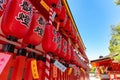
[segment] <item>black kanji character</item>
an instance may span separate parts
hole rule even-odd
[[[21,23],[27,26],[28,27],[29,27],[30,17],[28,15],[21,13],[19,13],[18,17],[16,19],[21,21]]]
[[[0,10],[3,10],[3,8],[1,4],[0,6]]]
[[[61,42],[60,41],[60,35],[57,39],[57,43]]]
[[[61,46],[62,45],[58,44],[58,48],[61,48]]]
[[[3,10],[3,4],[5,1],[4,0],[0,0],[0,10]]]
[[[63,50],[65,54],[67,50],[67,49],[65,47]]]
[[[2,4],[4,1],[5,0],[0,0],[0,4]]]
[[[42,36],[43,34],[43,29],[41,27],[38,33],[38,34]]]
[[[53,31],[54,34],[57,34],[57,32],[55,28]]]
[[[43,34],[43,29],[38,26],[38,27],[35,28],[37,29],[33,30],[38,33],[38,35],[42,36]]]
[[[24,24],[28,26],[30,25],[28,25],[30,21],[30,17],[27,15],[25,15],[24,18],[25,19],[21,22]]]
[[[68,45],[66,44],[68,43],[64,42],[64,46]]]
[[[0,4],[3,4],[5,1],[4,0],[0,0]]]
[[[57,39],[55,37],[53,41],[56,42],[57,42]]]
[[[57,40],[57,42],[58,44],[61,40],[61,36],[59,36]]]
[[[40,26],[36,27],[37,28],[33,31],[38,32],[40,28],[38,27]]]
[[[23,10],[31,13],[32,11],[32,5],[31,7],[27,1],[23,1],[23,3],[21,5]]]
[[[39,24],[44,25],[45,25],[45,23],[42,17],[40,17],[38,21]]]
[[[17,20],[22,20],[23,22],[24,18],[24,14],[22,13],[21,12],[17,18]]]

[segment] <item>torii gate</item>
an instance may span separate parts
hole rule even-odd
[[[117,56],[118,55],[116,52],[115,54],[111,54],[98,59],[94,60],[91,61],[91,65],[95,67],[96,67],[97,75],[100,79],[101,80],[111,80],[116,79],[116,80],[120,79],[120,63],[114,60],[113,57]]]

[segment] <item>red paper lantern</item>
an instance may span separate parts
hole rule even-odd
[[[56,17],[58,17],[60,15],[61,11],[61,6],[60,8],[58,7],[52,9],[56,12]]]
[[[45,0],[46,3],[51,7],[56,7],[59,3],[60,0]]]
[[[23,43],[35,45],[37,45],[41,43],[42,41],[43,36],[44,32],[44,30],[46,22],[45,18],[37,12],[34,12],[31,24],[30,29],[25,37],[24,36]]]
[[[48,5],[48,6],[53,8],[53,9],[56,13],[57,16],[60,15],[61,11],[61,7],[62,5],[60,0],[45,0],[45,1]]]
[[[59,56],[64,59],[66,58],[67,50],[67,42],[63,37],[62,40],[62,45],[61,52]]]
[[[67,20],[64,28],[63,29],[68,33],[66,34],[70,34],[72,31],[73,27],[70,19],[68,17]]]
[[[59,16],[58,14],[57,21],[60,22],[60,27],[65,27],[65,24],[67,19],[67,15],[65,6],[62,6],[61,11]]]
[[[6,8],[6,7],[8,0],[1,0],[0,3],[0,15],[1,17],[3,13],[5,8]]]
[[[71,47],[71,56],[70,61],[73,63],[75,63],[76,59],[75,52],[73,47]]]
[[[70,35],[71,38],[74,43],[77,43],[77,36],[72,24],[71,20],[70,20],[68,17],[65,25],[66,26],[62,28],[66,31],[66,32],[69,36]]]
[[[58,18],[60,22],[63,22],[66,18],[67,17],[66,10],[65,6],[62,6],[61,12]]]
[[[2,20],[1,28],[4,34],[8,36],[10,35],[13,36],[17,38],[23,38],[26,34],[28,32],[30,25],[33,12],[32,7],[32,5],[29,0],[9,0],[8,2],[5,10],[4,13]]]
[[[57,48],[57,33],[55,27],[52,25],[47,24],[45,28],[43,39],[42,44],[42,48],[47,52],[55,52]]]
[[[75,43],[77,42],[77,37],[76,33],[74,29],[72,29],[71,34],[72,41]]]
[[[70,44],[68,44],[67,52],[65,60],[70,61],[71,55],[71,49],[72,49]]]
[[[62,35],[59,33],[57,33],[57,43],[58,45],[56,51],[54,53],[55,55],[59,55],[61,51],[62,39]]]

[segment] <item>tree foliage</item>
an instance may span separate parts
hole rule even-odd
[[[111,26],[112,34],[111,35],[111,39],[109,45],[110,54],[115,53],[119,53],[119,55],[113,58],[116,60],[120,62],[120,23],[116,26]]]
[[[116,5],[120,5],[120,0],[116,0],[114,1]]]
[[[93,67],[93,65],[90,69],[90,73],[95,73],[96,67]]]

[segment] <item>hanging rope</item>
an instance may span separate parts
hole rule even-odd
[[[51,57],[50,54],[46,54],[46,67],[45,72],[46,76],[45,74],[45,80],[50,80],[50,61]],[[54,9],[50,8],[49,13],[49,22],[47,22],[51,25],[53,24],[51,23],[55,20],[54,19],[56,13],[52,10]]]

